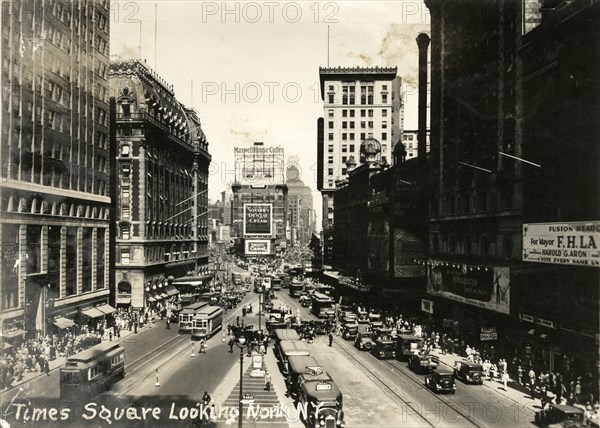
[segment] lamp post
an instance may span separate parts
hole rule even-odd
[[[262,309],[261,311],[262,305],[262,298],[264,291],[264,290],[261,286],[259,295],[258,314],[259,326],[259,330],[260,332],[262,328],[261,325],[261,321]],[[264,283],[263,286],[264,288]]]
[[[238,427],[242,428],[242,422],[243,404],[242,399],[243,401],[243,365],[244,351],[246,338],[242,336],[237,339],[236,344],[240,350],[240,377],[239,400],[239,404]]]

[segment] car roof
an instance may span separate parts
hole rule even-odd
[[[569,413],[583,413],[584,411],[583,409],[576,407],[568,405],[558,404],[550,404],[550,407],[554,407],[562,412]]]
[[[453,371],[451,369],[444,367],[438,367],[435,371],[435,373],[437,373],[441,375],[453,375]]]

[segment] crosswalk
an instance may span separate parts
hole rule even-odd
[[[265,426],[276,428],[289,428],[285,415],[282,411],[280,405],[277,395],[273,387],[268,392],[266,388],[264,377],[251,377],[252,367],[248,367],[243,376],[243,387],[242,392],[244,400],[242,411],[242,421],[244,427]],[[223,405],[228,408],[238,408],[240,400],[240,384],[238,380],[236,385],[230,393]],[[239,421],[236,418],[235,423]]]

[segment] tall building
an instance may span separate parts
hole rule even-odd
[[[409,160],[418,157],[418,130],[404,130],[402,134],[402,142],[404,145],[406,152],[406,159]],[[426,153],[429,153],[430,149],[430,132],[431,131],[427,130],[426,135]]]
[[[111,90],[116,100],[117,107],[115,129],[116,134],[115,149],[116,153],[115,180],[113,195],[116,230],[116,271],[114,280],[117,304],[143,308],[177,291],[167,287],[172,279],[192,274],[199,277],[198,282],[208,278],[208,169],[211,159],[206,138],[202,130],[197,112],[182,105],[175,97],[173,89],[144,63],[136,60],[111,63]]]
[[[322,226],[324,233],[324,264],[331,264],[330,243],[331,234],[328,230],[334,225],[333,206],[333,196],[335,189],[335,181],[344,178],[347,173],[346,163],[351,156],[358,160],[360,144],[368,138],[374,138],[381,142],[381,156],[386,162],[390,162],[393,147],[401,139],[402,119],[401,78],[397,76],[397,67],[338,67],[326,68],[320,67],[319,72],[321,96],[324,102],[324,116],[318,120],[317,151],[317,187],[322,195]]]
[[[86,323],[112,312],[112,308],[107,306],[109,294],[109,121],[108,85],[109,47],[109,1],[32,1],[3,1],[0,20],[2,25],[2,99],[0,157],[1,170],[0,191],[0,239],[3,256],[0,260],[0,305],[1,331],[4,339],[30,337],[51,332],[52,328],[71,326],[75,322]]]
[[[222,221],[223,225],[230,226],[232,225],[232,207],[233,195],[229,186],[225,191],[221,192],[222,217]]]
[[[286,171],[286,183],[288,187],[288,222],[290,230],[290,235],[291,245],[308,245],[315,229],[315,213],[313,207],[312,191],[300,178],[300,170],[298,162],[298,157],[289,156]]]
[[[276,146],[266,146],[261,142],[255,142],[251,147],[236,147],[234,152],[235,158],[235,181],[231,187],[233,193],[231,234],[235,240],[239,252],[250,257],[272,256],[281,252],[287,248],[286,230],[287,230],[288,188],[284,180],[284,151],[282,147]]]
[[[600,2],[587,0],[499,1],[490,4],[459,0],[425,0],[431,14],[431,196],[429,218],[428,290],[433,316],[455,322],[453,326],[468,342],[479,341],[484,352],[494,346],[497,355],[513,355],[538,370],[548,370],[566,375],[590,373],[595,396],[598,392],[598,326],[599,282],[598,257],[600,192],[596,173],[600,152],[597,145],[600,86],[598,79],[598,59]]]

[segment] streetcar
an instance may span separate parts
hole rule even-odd
[[[209,305],[208,302],[198,302],[187,306],[183,308],[179,314],[179,333],[191,333],[193,324],[193,319],[199,312],[201,310]]]
[[[286,377],[289,372],[289,357],[294,356],[307,356],[311,354],[307,347],[305,343],[301,341],[297,341],[281,340],[278,346],[274,348],[277,356],[281,364],[282,371]]]
[[[289,286],[289,293],[290,297],[298,297],[300,296],[300,292],[304,291],[304,284],[301,282],[296,280],[292,280]]]
[[[335,301],[329,296],[319,292],[313,292],[311,300],[311,312],[319,318],[327,318],[335,316]]]
[[[274,347],[278,347],[282,340],[286,340],[290,341],[295,342],[301,341],[300,335],[298,333],[295,329],[281,328],[283,329],[276,329],[274,333]]]
[[[124,348],[113,342],[104,342],[67,358],[65,366],[60,369],[60,398],[69,401],[86,400],[95,396],[123,378],[125,374],[124,365]]]
[[[216,291],[212,292],[206,292],[200,295],[199,301],[203,302],[207,302],[210,305],[216,305],[221,297],[221,293]]]
[[[192,340],[208,339],[210,337],[217,331],[222,328],[223,317],[224,311],[222,307],[216,306],[208,306],[198,311],[200,312],[193,317],[192,337],[191,335]]]
[[[299,388],[298,399],[303,408],[307,408],[307,418],[308,426],[319,428],[341,428],[345,427],[345,423],[343,419],[343,397],[341,392],[335,383],[331,378],[327,379],[321,373],[317,375],[301,374],[298,380]]]
[[[274,291],[276,291],[281,290],[282,286],[282,279],[278,276],[276,276],[271,279],[271,286]]]

